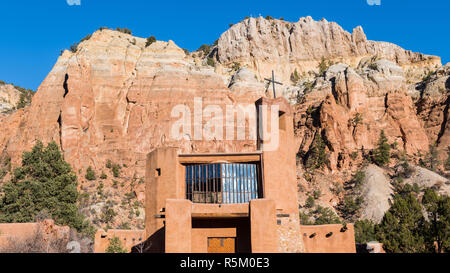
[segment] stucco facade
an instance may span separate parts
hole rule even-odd
[[[255,103],[256,109],[264,107],[267,111],[256,111],[258,130],[262,129],[263,134],[258,134],[257,149],[253,152],[227,154],[210,152],[210,154],[181,154],[179,147],[165,147],[154,150],[147,155],[146,174],[145,207],[146,215],[145,221],[144,242],[139,245],[139,249],[145,252],[186,253],[216,253],[221,252],[248,253],[355,252],[353,225],[348,225],[344,232],[341,225],[313,226],[300,226],[297,196],[296,163],[296,153],[294,140],[293,117],[291,107],[284,98],[268,99],[262,98]],[[265,137],[264,133],[273,129],[278,123],[278,141],[274,144],[274,139]],[[96,251],[102,251],[106,246],[103,242],[99,248],[96,239]],[[103,238],[97,237],[105,243],[108,236],[103,234]],[[273,116],[271,111],[277,111]]]
[[[149,252],[183,253],[190,252],[204,253],[222,250],[214,249],[210,246],[218,241],[226,248],[223,242],[235,241],[231,249],[237,252],[303,252],[304,248],[301,240],[296,193],[297,189],[295,157],[293,130],[292,113],[290,106],[283,98],[278,99],[261,99],[256,102],[256,108],[266,106],[267,112],[258,112],[258,119],[266,122],[259,125],[271,128],[271,111],[277,111],[276,115],[279,126],[279,136],[278,147],[265,149],[274,140],[259,137],[257,142],[258,150],[251,153],[219,154],[180,154],[178,147],[168,147],[156,149],[148,155],[146,171],[146,209],[145,234]],[[249,193],[236,192],[234,188],[232,194],[239,196],[232,196],[233,202],[227,203],[225,195],[219,203],[199,202],[195,199],[198,192],[194,191],[192,200],[188,200],[186,195],[191,186],[186,179],[189,166],[203,164],[214,164],[218,162],[243,166],[250,164],[256,166],[257,185],[252,190],[253,197],[248,200],[242,196]],[[226,184],[223,184],[221,191],[225,191]],[[208,197],[205,192],[204,202]]]

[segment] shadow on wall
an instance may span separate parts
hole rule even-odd
[[[131,253],[165,253],[165,228],[161,228],[152,235],[145,241],[131,248]]]

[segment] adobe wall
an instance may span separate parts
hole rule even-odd
[[[261,116],[258,118],[267,122],[267,132],[273,131],[271,113],[274,105],[279,105],[279,113],[275,113],[278,118],[279,136],[278,149],[273,150],[267,149],[272,140],[263,138],[258,140],[258,148],[262,149],[263,153],[264,198],[275,200],[277,223],[277,234],[279,241],[279,252],[288,253],[304,252],[304,249],[299,227],[300,224],[298,210],[296,170],[296,150],[291,147],[295,147],[294,138],[293,117],[292,110],[288,102],[284,98],[270,99],[262,98],[256,102],[257,107],[263,105],[267,105],[267,117]]]
[[[167,199],[166,204],[165,233],[165,253],[190,253],[192,244],[191,242],[192,220],[191,214],[192,208],[192,202],[188,200],[184,199]]]
[[[94,247],[94,253],[105,253],[108,246],[109,246],[110,240],[115,237],[119,238],[121,242],[123,247],[125,248],[127,252],[131,252],[131,249],[135,246],[141,243],[145,240],[144,235],[144,230],[119,230],[111,229],[107,231],[107,232],[101,229],[96,232],[95,236]]]
[[[154,236],[156,241],[152,245],[156,245],[161,238],[156,235],[163,232],[164,223],[164,219],[159,216],[164,213],[163,209],[165,208],[167,199],[185,199],[184,167],[178,162],[178,148],[174,147],[158,148],[150,153],[147,158],[146,171],[146,187],[145,192],[146,196],[145,201],[145,237],[148,238]],[[156,252],[163,250],[161,249],[155,249]]]
[[[277,239],[276,210],[275,202],[273,200],[265,199],[250,200],[250,214],[251,236],[251,253],[277,253],[279,250],[279,240]]]
[[[346,224],[346,231],[340,223],[335,225],[301,225],[300,228],[306,253],[356,253],[356,248],[353,224]]]
[[[30,238],[36,234],[36,232],[42,232],[44,240],[48,240],[50,237],[63,240],[68,240],[70,232],[70,228],[66,226],[61,226],[55,225],[54,220],[46,220],[36,223],[12,223],[0,224],[0,249],[7,247],[11,241],[24,241]]]

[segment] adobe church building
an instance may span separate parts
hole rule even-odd
[[[267,253],[326,252],[356,252],[353,225],[301,226],[299,220],[299,210],[297,198],[296,163],[296,151],[294,142],[293,113],[289,104],[284,98],[271,99],[261,98],[256,103],[256,107],[267,105],[267,116],[257,116],[257,120],[262,120],[270,128],[271,105],[279,105],[279,144],[277,149],[273,150],[262,149],[267,143],[258,136],[257,148],[254,152],[226,154],[182,154],[177,147],[158,148],[148,155],[146,168],[145,231],[137,235],[145,242],[132,249],[137,252],[191,253]],[[108,240],[115,236],[113,230],[107,233],[100,230],[96,239],[96,252],[102,252],[107,246]],[[129,246],[130,239],[122,233],[118,237]],[[263,112],[256,111],[257,115],[263,115]]]

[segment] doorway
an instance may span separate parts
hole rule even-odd
[[[236,238],[217,238],[212,237],[208,238],[208,253],[236,253]]]

